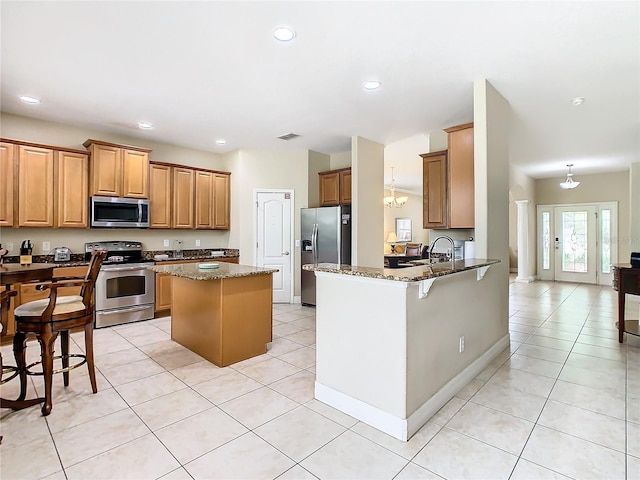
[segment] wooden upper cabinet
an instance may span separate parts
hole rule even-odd
[[[423,158],[423,228],[427,229],[434,228],[448,228],[447,181],[447,151],[442,151],[419,155]]]
[[[352,198],[351,191],[352,193],[351,168],[340,171],[340,204],[351,204]]]
[[[213,220],[214,214],[214,173],[206,171],[195,171],[195,229],[214,229],[214,224]]]
[[[194,170],[186,168],[173,167],[173,205],[172,228],[187,229],[194,228]]]
[[[473,154],[474,141],[473,122],[445,129],[448,134],[448,150],[420,155],[423,159],[423,202],[424,228],[474,228],[475,210],[474,152]]]
[[[171,228],[172,189],[171,191],[172,177],[172,167],[166,165],[150,163],[149,186],[150,214],[150,228]]]
[[[149,153],[137,150],[123,149],[123,196],[131,198],[148,198],[149,194]]]
[[[320,206],[337,206],[340,202],[340,177],[339,172],[321,172],[319,174]]]
[[[90,196],[107,196],[137,198],[149,198],[149,149],[116,144],[90,139],[82,144],[89,149],[91,155],[90,166]]]
[[[449,228],[474,228],[475,218],[474,144],[474,134],[473,123],[445,129],[448,134],[449,198]]]
[[[31,146],[19,145],[18,159],[18,227],[54,227],[54,150],[50,149]]]
[[[213,179],[214,183],[213,191],[214,193],[214,208],[213,223],[215,229],[228,230],[230,229],[230,174],[222,173],[214,173]]]
[[[320,206],[334,206],[351,203],[351,168],[346,168],[337,170],[323,172],[319,172],[319,180]]]
[[[107,196],[122,197],[122,151],[120,148],[108,145],[92,144],[90,146],[91,161],[90,174],[90,192],[91,196]]]
[[[55,222],[56,226],[66,228],[88,228],[88,154],[60,151],[55,151],[55,177],[56,193]]]
[[[2,142],[0,146],[0,226],[8,226],[10,227],[14,225],[14,218],[13,214],[14,206],[14,177],[15,155],[15,145],[10,143]]]

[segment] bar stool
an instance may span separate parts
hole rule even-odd
[[[15,308],[16,329],[13,346],[21,382],[26,383],[26,375],[44,375],[45,393],[42,413],[45,417],[52,410],[52,373],[63,373],[65,387],[69,385],[69,371],[86,363],[88,370],[93,393],[97,393],[93,352],[93,329],[95,305],[94,300],[94,286],[99,271],[107,251],[94,250],[85,277],[64,277],[40,284],[37,289],[51,291],[48,298],[29,302]],[[35,335],[41,347],[41,361],[26,366],[25,351],[26,335],[30,333]],[[85,335],[85,354],[69,354],[69,337],[70,329],[83,326]],[[58,297],[57,293],[58,287],[81,286],[80,295]],[[61,341],[61,356],[54,356],[54,343],[60,333]],[[53,366],[54,358],[61,358],[62,368],[54,371]],[[31,372],[30,368],[42,362],[42,372]],[[73,365],[69,365],[70,357],[81,357],[81,361]],[[20,401],[25,398],[21,388]]]
[[[20,393],[21,399],[15,400],[0,398],[0,408],[10,408],[14,410],[18,410],[35,405],[44,401],[44,398],[37,398],[25,400],[27,386],[26,383],[26,378],[21,378]],[[0,335],[5,337],[7,329],[11,297],[17,296],[17,291],[9,290],[0,291],[0,317],[2,329]],[[15,366],[4,365],[0,352],[0,384],[4,384],[15,378],[19,375],[19,369]],[[0,436],[0,444],[2,441],[2,436]]]

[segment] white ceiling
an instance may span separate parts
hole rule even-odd
[[[239,148],[292,148],[334,153],[349,150],[351,136],[358,135],[386,144],[472,120],[472,81],[486,77],[513,107],[511,160],[534,178],[563,177],[567,163],[573,163],[576,180],[582,174],[625,169],[640,156],[640,15],[638,2],[94,2],[15,2],[1,1],[1,111],[222,153]],[[420,171],[395,165],[396,186],[409,188],[420,179]],[[298,36],[288,44],[279,43],[271,36],[275,26],[293,26]],[[24,105],[16,98],[21,93],[42,98],[39,106]],[[372,79],[383,82],[376,92],[363,92],[362,82]],[[291,131],[302,136],[287,143],[275,137]],[[135,124],[142,120],[154,123],[154,131],[140,131]],[[586,97],[583,105],[575,108],[570,101],[577,96]],[[215,144],[219,137],[229,141],[224,147]],[[385,168],[386,183],[390,181],[390,170]]]

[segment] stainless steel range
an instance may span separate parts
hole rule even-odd
[[[85,258],[90,258],[93,249],[107,250],[107,256],[97,278],[95,289],[95,301],[96,307],[95,324],[97,328],[150,319],[154,317],[155,288],[155,280],[154,273],[146,268],[154,262],[142,260],[142,243],[133,241],[104,241],[85,243]]]

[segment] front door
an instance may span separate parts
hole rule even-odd
[[[582,206],[554,207],[555,227],[555,236],[554,240],[555,254],[555,280],[597,284],[596,267],[597,246],[596,241],[596,205],[584,205]]]
[[[260,267],[278,269],[278,272],[273,274],[273,303],[291,303],[293,282],[292,271],[292,263],[293,255],[291,230],[292,226],[291,215],[292,211],[293,193],[289,191],[257,191],[257,220],[256,265]]]

